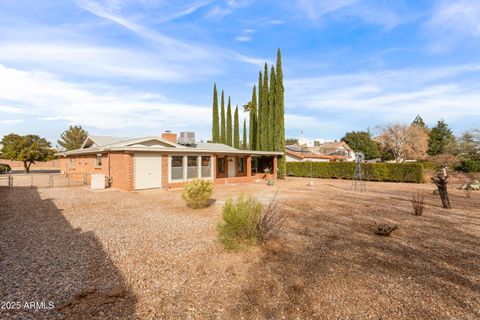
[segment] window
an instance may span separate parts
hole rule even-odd
[[[202,156],[201,159],[201,176],[202,178],[206,178],[211,177],[211,157],[209,156]]]
[[[198,178],[198,157],[196,156],[188,156],[187,159],[187,179],[191,179]]]
[[[101,167],[102,165],[102,156],[101,154],[97,154],[96,156],[95,167]]]
[[[220,174],[224,174],[225,172],[225,158],[217,158],[217,173]]]
[[[172,156],[171,159],[171,180],[182,180],[184,179],[183,170],[183,156]]]
[[[245,171],[245,159],[243,157],[239,157],[241,158],[238,158],[238,173],[244,173]]]

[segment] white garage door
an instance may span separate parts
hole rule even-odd
[[[162,157],[157,154],[157,155],[146,153],[135,153],[135,189],[137,190],[141,189],[160,188],[161,186],[161,161]]]

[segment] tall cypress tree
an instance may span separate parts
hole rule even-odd
[[[234,125],[233,144],[234,148],[240,149],[240,136],[239,127],[239,123],[238,104],[235,109],[234,118]]]
[[[218,143],[220,139],[219,124],[218,103],[218,96],[216,86],[214,83],[213,100],[212,121],[212,142],[217,143]]]
[[[261,140],[262,134],[262,120],[263,122],[262,111],[263,110],[262,101],[263,88],[262,81],[262,73],[260,70],[259,75],[258,91],[257,116],[257,135],[256,148],[253,150],[262,150],[262,138]]]
[[[243,131],[242,148],[244,150],[248,149],[247,148],[247,134],[246,119],[244,119]]]
[[[269,128],[268,133],[269,131],[268,138],[269,139],[268,146],[268,150],[272,151],[275,150],[277,142],[276,132],[276,114],[275,116],[276,110],[276,101],[275,103],[276,95],[275,91],[276,87],[276,79],[274,66],[272,64],[270,76],[269,99],[269,109],[268,120]]]
[[[249,142],[250,150],[256,150],[257,127],[257,101],[256,86],[254,85],[252,94],[252,98],[250,106],[249,131]],[[244,143],[246,144],[246,140]]]
[[[231,104],[231,100],[229,96],[228,102],[227,115],[226,142],[227,145],[232,146],[232,117]]]
[[[261,142],[262,150],[269,150],[269,141],[268,136],[269,124],[268,126],[269,121],[268,117],[269,111],[268,87],[269,86],[268,79],[268,66],[266,62],[264,68],[262,91],[262,112],[261,133],[262,131],[261,138]]]
[[[280,47],[277,52],[276,71],[276,118],[275,122],[277,123],[277,146],[276,150],[284,152],[284,155],[279,159],[278,164],[278,178],[284,178],[286,171],[285,146],[285,139],[284,116],[284,95],[283,76],[281,56]]]
[[[227,142],[226,133],[225,122],[226,124],[225,113],[224,95],[224,91],[222,89],[221,102],[221,121],[220,128],[221,126],[220,135],[220,140],[219,142],[224,144]]]

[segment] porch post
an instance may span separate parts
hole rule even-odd
[[[274,156],[273,159],[273,179],[276,179],[277,177],[277,156]]]
[[[247,177],[251,177],[251,162],[252,158],[251,155],[248,155],[246,158],[246,163]]]

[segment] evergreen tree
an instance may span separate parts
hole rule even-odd
[[[262,112],[263,114],[262,97],[263,92],[262,77],[263,79],[261,70],[259,73],[258,93],[257,108],[257,125],[256,148],[253,150],[262,150],[262,125],[263,119]]]
[[[71,126],[61,134],[60,138],[57,142],[59,146],[68,151],[69,150],[79,149],[82,145],[86,138],[87,138],[88,134],[81,126]]]
[[[261,113],[262,111],[261,134],[260,138],[261,140],[261,144],[262,150],[269,150],[269,141],[268,137],[269,133],[268,134],[269,126],[269,110],[268,87],[269,86],[268,79],[268,67],[266,62],[264,68],[262,91],[262,106]]]
[[[234,123],[233,146],[238,149],[240,148],[240,138],[239,127],[239,123],[238,104],[235,109],[234,118]]]
[[[419,115],[418,114],[412,123],[412,125],[414,125],[419,126],[423,128],[427,128],[425,123],[421,116]]]
[[[214,84],[213,100],[212,121],[212,142],[216,143],[220,142],[219,122],[218,107],[218,95],[217,93],[216,84]]]
[[[256,87],[255,84],[253,88],[252,99],[250,105],[249,136],[249,142],[250,150],[256,150],[257,127],[257,100]],[[246,144],[246,141],[244,141],[244,144]]]
[[[242,148],[244,150],[248,149],[247,148],[247,134],[246,119],[244,119],[243,133]]]
[[[277,141],[276,133],[277,133],[276,129],[277,125],[275,122],[276,118],[275,114],[276,112],[276,95],[275,91],[276,85],[275,70],[272,65],[270,75],[269,98],[268,121],[268,150],[273,151],[276,149]]]
[[[455,141],[452,131],[449,128],[447,123],[443,120],[438,121],[436,126],[432,128],[429,134],[428,151],[429,156],[433,156],[445,153],[447,150],[447,146]]]
[[[285,138],[284,115],[284,95],[283,76],[281,56],[280,47],[277,52],[276,71],[276,91],[275,89],[276,97],[276,115],[275,122],[277,125],[276,127],[277,145],[275,150],[284,152],[284,155],[279,159],[278,164],[278,178],[284,178],[286,171],[285,146]]]
[[[221,128],[220,137],[220,141],[218,142],[225,144],[227,141],[225,123],[226,123],[225,114],[224,94],[224,93],[223,89],[222,91],[221,100],[221,122],[220,126]]]
[[[226,132],[226,144],[230,146],[232,146],[233,145],[232,140],[232,118],[231,103],[230,96],[228,100],[227,117],[227,122],[226,127],[227,125]]]

